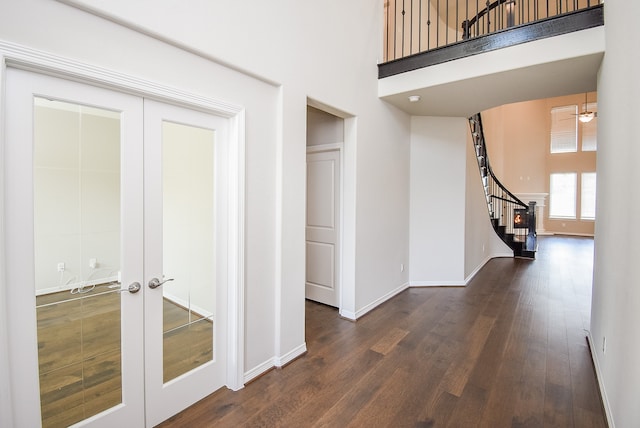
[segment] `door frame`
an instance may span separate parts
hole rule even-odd
[[[22,69],[88,84],[198,110],[227,118],[229,122],[229,197],[227,214],[229,223],[228,235],[228,282],[228,326],[226,386],[234,391],[244,387],[244,310],[244,270],[245,250],[244,246],[245,204],[245,109],[241,106],[202,96],[133,76],[79,62],[8,42],[0,41],[0,120],[5,124],[6,116],[6,71],[8,67]],[[11,372],[8,348],[8,323],[5,318],[7,303],[7,286],[4,274],[0,277],[0,345],[0,425],[13,426],[15,408],[19,403],[13,403],[11,384],[17,382],[17,374]],[[4,164],[0,163],[0,249],[0,272],[4,272],[6,265],[6,253],[4,223],[5,204],[4,183]],[[4,153],[6,143],[3,125],[0,129],[0,152]]]

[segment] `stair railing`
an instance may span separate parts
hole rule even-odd
[[[506,188],[495,175],[489,162],[483,128],[481,114],[478,113],[469,118],[470,128],[473,143],[484,190],[489,216],[493,227],[496,233],[513,251],[515,256],[519,257],[534,258],[537,247],[537,236],[535,228],[536,221],[535,216],[535,202],[524,203]]]
[[[488,34],[509,28],[592,8],[603,4],[605,0],[424,0],[384,0],[384,20],[383,27],[384,43],[383,62],[388,62]]]
[[[483,34],[488,34],[501,29],[506,28],[513,27],[515,23],[515,0],[497,0],[491,3],[487,0],[486,7],[471,18],[462,22],[462,39],[466,40],[473,36],[476,37]],[[506,5],[494,12],[494,18],[492,22],[490,12],[502,5]]]

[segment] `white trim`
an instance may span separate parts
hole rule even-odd
[[[593,238],[595,236],[594,234],[580,233],[559,232],[558,232],[549,232],[550,235],[559,236],[564,236],[562,235],[568,236],[585,237],[589,237]]]
[[[337,150],[340,151],[342,157],[342,151],[344,146],[344,142],[333,143],[316,145],[306,147],[306,154],[314,153],[318,153]]]
[[[512,258],[514,257],[512,253],[495,253],[488,257],[477,266],[475,270],[466,277],[464,281],[431,281],[433,280],[425,281],[410,281],[410,287],[414,288],[421,287],[463,287],[468,285],[471,281],[489,261],[495,258],[499,258],[503,257]]]
[[[498,258],[514,258],[514,256],[513,252],[499,252],[492,254],[489,258],[489,259]]]
[[[355,320],[356,316],[355,307],[356,282],[355,277],[356,255],[356,226],[356,179],[357,167],[356,163],[357,145],[357,116],[334,107],[319,100],[307,97],[307,105],[343,119],[344,138],[342,143],[336,143],[341,152],[340,173],[340,213],[339,248],[340,254],[338,270],[340,289],[338,306],[340,315],[348,319]],[[331,144],[310,147],[319,147],[319,152]]]
[[[407,282],[398,287],[365,306],[361,309],[356,311],[354,314],[343,312],[339,314],[344,317],[352,320],[356,320],[377,307],[388,300],[410,287],[410,284]]]
[[[344,318],[352,321],[356,321],[357,319],[356,313],[352,311],[349,311],[344,309],[340,309],[339,311],[339,315]]]
[[[96,5],[90,5],[89,2],[76,0],[55,0],[59,2],[107,20],[164,43],[207,60],[217,63],[232,70],[236,71],[271,85],[276,86],[280,84],[274,80],[245,68],[232,63],[226,60],[184,43],[180,42],[165,35],[151,30],[143,26],[116,15]]]
[[[6,273],[6,259],[5,244],[6,240],[5,229],[5,197],[4,162],[0,162],[0,281],[0,426],[10,427],[14,426],[13,406],[13,398],[11,392],[10,382],[11,378],[10,375],[8,346],[9,342],[7,312]],[[0,108],[0,153],[5,153],[5,101],[0,101]],[[3,54],[0,50],[0,100],[7,100],[6,99],[5,83],[6,77],[6,67]]]
[[[414,288],[423,287],[463,287],[467,285],[465,281],[410,281],[410,287]]]
[[[247,383],[272,369],[276,367],[275,362],[275,357],[273,357],[244,373],[244,378],[243,376],[244,383]]]
[[[147,80],[69,59],[9,42],[0,41],[0,55],[4,65],[39,73],[82,82],[96,86],[105,87],[121,92],[148,98],[210,113],[215,113],[224,117],[232,118],[244,110],[241,106],[213,99]]]
[[[284,99],[283,88],[281,85],[278,90],[276,138],[275,173],[275,212],[274,235],[275,239],[274,248],[274,315],[274,348],[276,353],[281,352],[282,346],[282,319],[283,313],[282,309],[283,283],[283,218],[284,190],[283,186],[284,180]],[[247,383],[247,374],[245,373],[244,378]]]
[[[476,275],[492,258],[491,256],[488,256],[485,260],[480,263],[473,272],[468,275],[465,279],[465,287]]]
[[[194,304],[194,303],[179,297],[174,296],[164,291],[162,298],[169,301],[174,304],[182,308],[188,309],[190,312],[194,313],[199,316],[204,318],[208,318],[213,321],[214,319],[214,313],[210,309],[208,310],[199,306]]]
[[[228,283],[227,358],[227,386],[233,390],[238,390],[244,387],[243,379],[244,363],[245,327],[244,323],[245,315],[245,205],[245,110],[241,109],[230,119],[229,146],[229,155],[230,163],[229,167],[228,214]]]
[[[295,348],[288,352],[284,355],[279,357],[278,356],[274,357],[274,365],[277,367],[282,367],[307,352],[306,341],[304,343]]]
[[[98,67],[5,41],[0,41],[0,65],[2,81],[3,101],[6,76],[4,72],[8,66],[85,83],[171,104],[185,107],[228,118],[230,122],[229,177],[229,233],[228,248],[229,252],[228,273],[228,357],[226,378],[228,387],[234,390],[243,388],[245,327],[244,296],[244,269],[245,241],[244,237],[245,213],[245,109],[241,106],[206,97],[133,76]],[[0,340],[6,345],[8,334],[6,323],[3,319],[0,325]],[[5,296],[6,285],[4,277],[0,277],[0,304],[6,305]],[[0,384],[8,385],[8,370],[3,363],[0,375]],[[2,346],[3,350],[0,354],[0,361],[8,361],[7,346]],[[11,415],[3,406],[2,416],[11,423]],[[4,209],[0,214],[0,228],[4,223]],[[0,143],[4,148],[4,128]],[[4,100],[2,110],[2,122],[4,122]],[[4,242],[4,230],[2,230],[2,242]],[[2,265],[6,262],[2,253]],[[0,177],[5,176],[2,169]]]
[[[279,357],[275,356],[267,360],[244,373],[244,382],[247,383],[274,368],[280,368],[297,358],[305,354],[307,351],[306,343],[303,344],[293,349],[283,356]]]
[[[611,407],[604,385],[602,373],[595,349],[594,344],[595,343],[591,335],[591,331],[587,331],[587,339],[596,374],[596,378],[600,392],[601,397],[605,415],[607,422],[609,428],[615,428],[615,424],[613,419]]]

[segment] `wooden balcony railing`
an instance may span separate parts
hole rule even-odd
[[[605,0],[493,0],[415,0],[384,0],[384,62],[387,62],[500,31],[506,29],[590,8],[602,4]]]

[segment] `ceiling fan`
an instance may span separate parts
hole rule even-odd
[[[593,118],[597,117],[597,112],[593,112],[588,110],[587,94],[585,91],[585,98],[584,111],[580,112],[577,116],[578,116],[578,120],[583,123],[587,123],[591,121]]]

